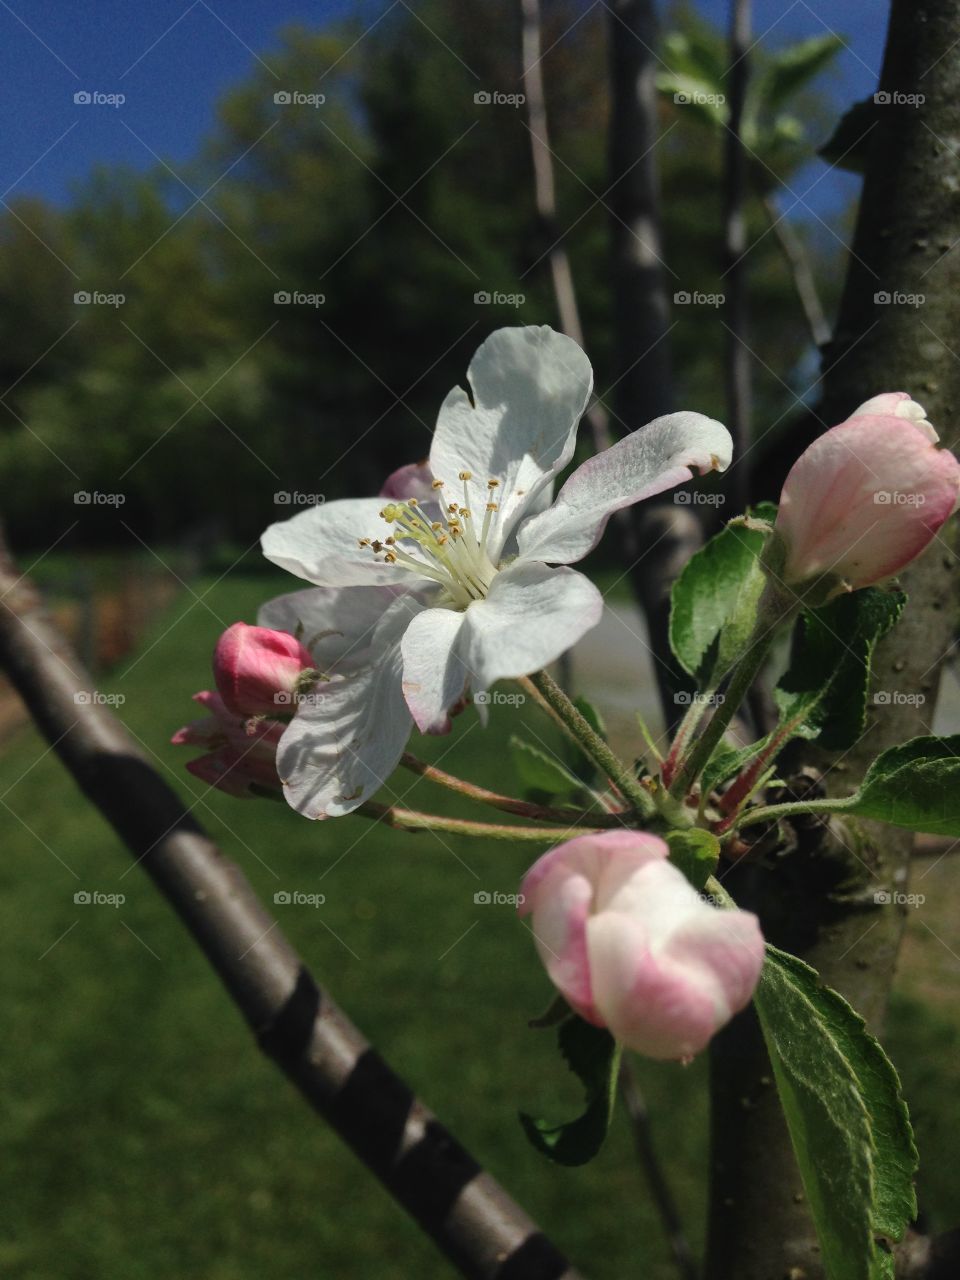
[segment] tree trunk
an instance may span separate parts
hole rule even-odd
[[[908,390],[922,402],[948,445],[956,444],[956,409],[960,401],[960,358],[953,351],[960,328],[960,252],[960,204],[956,192],[956,155],[945,140],[960,138],[960,0],[893,1],[880,89],[887,94],[924,94],[920,106],[891,103],[876,106],[866,177],[836,334],[824,353],[824,427],[840,421],[860,402],[884,390]],[[782,860],[776,871],[739,867],[724,879],[738,901],[760,911],[768,939],[801,955],[864,1016],[875,1031],[881,1030],[904,923],[904,908],[874,905],[873,894],[884,888],[906,889],[912,835],[895,829],[863,822],[856,842],[799,831],[797,852]],[[753,1016],[747,1013],[717,1038],[713,1054],[713,1140],[709,1280],[778,1280],[797,1267],[806,1280],[820,1280],[824,1273],[781,1113]],[[950,538],[942,535],[901,580],[911,602],[901,622],[878,648],[874,666],[877,689],[924,695],[924,704],[894,702],[870,710],[867,730],[855,748],[838,759],[806,753],[806,759],[823,769],[828,793],[847,794],[879,751],[918,734],[930,733],[942,661],[953,637],[956,560]],[[923,304],[874,301],[878,293],[925,296]],[[842,901],[827,894],[844,880]]]

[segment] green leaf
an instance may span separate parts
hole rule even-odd
[[[878,1235],[898,1241],[917,1212],[912,1180],[917,1166],[917,1154],[897,1075],[876,1039],[867,1032],[862,1019],[839,994],[821,985],[815,971],[798,959],[770,946],[755,1000],[795,1153],[822,1249],[829,1280],[881,1280],[889,1273],[885,1253],[874,1244]]]
[[[671,647],[682,667],[703,685],[719,678],[740,654],[755,622],[757,602],[764,585],[764,576],[757,562],[766,540],[762,530],[731,522],[688,560],[673,586],[669,634]]]
[[[744,747],[735,747],[723,739],[718,745],[703,771],[701,778],[701,786],[703,791],[708,794],[727,780],[740,773],[768,745],[770,734],[763,738]]]
[[[842,750],[856,743],[865,726],[871,659],[877,642],[897,622],[907,600],[903,593],[870,588],[836,598],[825,606],[803,614],[791,664],[774,694],[784,722],[801,716],[796,735],[816,739],[827,750]]]
[[[719,858],[720,842],[713,833],[700,828],[667,831],[664,836],[670,850],[669,860],[675,864],[698,891],[703,889],[707,879],[715,872]]]
[[[607,1030],[593,1026],[576,1015],[562,1022],[558,1034],[558,1045],[568,1065],[584,1085],[587,1104],[582,1115],[571,1121],[555,1125],[520,1112],[520,1120],[528,1139],[537,1150],[556,1163],[572,1166],[588,1163],[600,1150],[612,1119],[621,1049]]]
[[[883,753],[870,765],[858,790],[852,797],[834,802],[821,802],[824,809],[829,808],[931,834],[960,836],[960,734],[945,738],[926,736],[917,738]]]
[[[525,790],[552,797],[567,797],[582,796],[585,789],[583,781],[558,758],[514,735],[508,739],[513,765],[521,785]]]
[[[870,139],[879,120],[879,105],[871,97],[857,102],[842,116],[829,140],[819,149],[818,154],[831,165],[859,174],[865,173],[869,151]]]
[[[728,118],[728,110],[722,90],[709,81],[698,76],[664,70],[657,73],[655,80],[657,89],[693,119],[713,129],[719,130]]]
[[[832,33],[816,36],[796,42],[772,54],[768,63],[754,80],[754,91],[758,109],[765,114],[773,114],[782,109],[794,95],[807,86],[834,58],[843,46],[842,38]]]

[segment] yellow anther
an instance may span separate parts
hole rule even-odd
[[[462,481],[469,481],[472,477],[472,472],[464,470],[459,473],[458,478]]]
[[[384,557],[385,563],[396,563],[397,557],[394,552],[387,552]]]
[[[359,548],[364,548],[370,545],[370,538],[361,538],[358,542]]]
[[[486,505],[486,510],[491,512],[498,511],[499,504],[495,502],[488,502]]]
[[[390,546],[396,545],[395,544],[396,539],[392,536],[388,536],[385,540],[385,545]]]
[[[436,490],[444,487],[444,481],[436,479],[432,483],[432,488]]]
[[[417,507],[419,504],[417,498],[412,497],[407,500],[407,505],[411,507]]]
[[[450,503],[447,508],[448,512],[455,515],[458,511],[458,507],[456,503]]]
[[[500,483],[498,479],[488,479],[487,486],[490,490],[498,487]]]
[[[471,516],[470,510],[465,507],[460,507],[460,515],[462,518],[469,519]]]

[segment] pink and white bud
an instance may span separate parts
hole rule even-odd
[[[380,491],[380,496],[400,501],[406,501],[414,497],[419,501],[436,500],[437,494],[433,484],[433,477],[428,460],[404,465],[389,475]]]
[[[607,1027],[624,1046],[656,1059],[687,1059],[704,1048],[714,1034],[751,1000],[764,961],[764,943],[756,916],[741,910],[716,910],[699,894],[668,859],[668,846],[657,836],[635,831],[613,831],[573,838],[546,853],[526,872],[520,915],[529,915],[537,949],[550,977],[572,1008],[592,1024]]]
[[[227,707],[239,715],[265,715],[290,713],[293,709],[293,696],[298,688],[303,672],[313,668],[313,655],[290,633],[236,622],[221,635],[214,652],[213,668],[216,685]]]
[[[790,587],[824,579],[831,595],[868,586],[893,576],[924,550],[956,508],[960,486],[960,464],[951,452],[936,447],[937,436],[921,408],[904,393],[890,393],[866,402],[847,421],[820,436],[797,460],[784,483],[776,525],[786,553],[781,576]]]
[[[932,442],[936,443],[939,438],[937,433],[927,418],[925,409],[906,392],[881,393],[861,404],[850,417],[871,416],[893,416],[905,419],[922,430]]]
[[[210,711],[211,715],[185,725],[174,734],[170,741],[175,745],[198,745],[209,748],[207,753],[187,763],[187,770],[205,782],[235,796],[253,795],[253,788],[281,793],[282,789],[276,766],[276,749],[285,727],[281,721],[249,719],[233,713],[218,693],[203,691],[195,694],[193,699]]]

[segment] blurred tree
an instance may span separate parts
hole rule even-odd
[[[24,202],[0,219],[0,292],[5,396],[0,401],[0,465],[19,482],[6,493],[6,513],[18,543],[43,548],[75,519],[74,492],[94,489],[125,494],[121,516],[145,541],[174,540],[194,529],[250,545],[266,522],[290,513],[273,500],[277,491],[327,495],[376,489],[387,470],[426,453],[438,405],[487,331],[504,323],[556,323],[545,256],[550,244],[536,217],[525,114],[513,97],[521,91],[520,20],[516,0],[465,0],[454,12],[440,0],[426,0],[415,13],[399,5],[361,43],[352,25],[288,29],[270,59],[275,77],[261,67],[222,101],[211,139],[190,166],[161,160],[146,174],[119,169],[95,171],[63,211]],[[576,0],[555,0],[544,6],[544,73],[557,180],[558,224],[571,260],[600,395],[610,386],[612,345],[605,168],[607,104],[604,16]],[[664,100],[660,156],[672,287],[720,291],[719,139],[706,144],[695,114]],[[758,385],[758,418],[773,422],[792,401],[783,389],[811,347],[785,262],[770,235],[751,252],[758,358],[775,370]],[[722,329],[712,308],[677,307],[673,341],[679,402],[720,415]],[[115,513],[89,510],[71,536],[78,541],[117,536]],[[775,171],[786,179],[813,153],[803,138],[776,153]],[[125,294],[123,306],[75,305],[78,290]],[[682,19],[688,41],[721,46],[714,29]],[[322,105],[275,102],[279,86],[292,93],[325,95]],[[759,192],[750,231],[758,239],[767,225]],[[276,294],[301,295],[301,302],[275,302]]]

